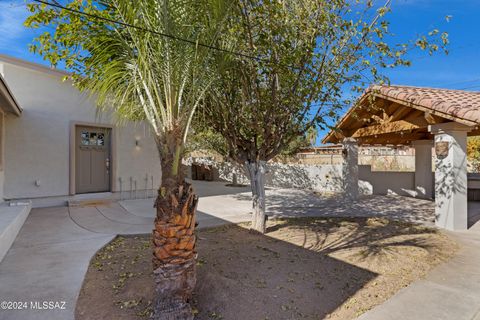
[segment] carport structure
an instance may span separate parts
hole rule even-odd
[[[417,197],[429,199],[435,198],[435,217],[437,226],[451,230],[466,230],[468,225],[467,200],[467,159],[466,150],[467,136],[480,135],[480,92],[471,92],[456,90],[427,88],[391,85],[393,86],[373,86],[366,90],[359,100],[343,117],[336,126],[324,139],[323,143],[342,143],[344,147],[343,152],[344,158],[343,175],[344,190],[347,197],[355,200],[358,196],[358,145],[412,145],[415,149],[415,192]],[[435,149],[435,175],[432,171],[432,149]]]

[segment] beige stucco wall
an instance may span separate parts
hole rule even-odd
[[[5,146],[4,148],[5,142],[5,121],[10,117],[15,117],[11,115],[9,116],[4,114],[4,112],[0,110],[0,203],[4,202],[4,181],[5,177],[4,172],[4,164]],[[0,66],[0,73],[3,77],[3,70]]]
[[[362,194],[375,194],[380,195],[395,194],[403,196],[413,196],[415,188],[415,172],[402,172],[380,171],[372,171],[372,167],[369,165],[359,165],[359,183]]]
[[[108,124],[113,122],[108,115],[97,116],[94,103],[72,86],[70,82],[62,82],[62,74],[50,73],[0,61],[6,81],[23,110],[22,117],[5,119],[6,134],[5,141],[5,175],[4,198],[28,198],[69,195],[70,177],[70,130],[72,122],[80,122]],[[119,189],[118,177],[126,180],[131,177],[137,181],[139,190],[144,188],[146,175],[153,176],[155,189],[160,182],[160,167],[156,147],[148,128],[141,124],[129,124],[114,128],[116,140],[116,151],[112,156],[114,163],[115,189]],[[140,139],[140,147],[135,146],[135,138]],[[39,187],[34,184],[37,180],[41,181]]]
[[[0,172],[0,202],[1,204],[4,200],[4,172],[2,169]]]

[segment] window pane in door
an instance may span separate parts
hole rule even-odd
[[[81,144],[84,145],[89,145],[89,132],[87,131],[82,131],[81,134]]]
[[[100,146],[104,146],[104,133],[98,133],[97,138],[97,145]]]
[[[89,141],[90,139],[89,144],[92,145],[96,145],[97,143],[97,133],[95,132],[90,132],[90,137]]]

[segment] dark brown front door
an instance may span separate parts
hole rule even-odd
[[[75,160],[75,175],[76,193],[106,192],[110,190],[110,172],[111,162],[110,153],[111,129],[85,126],[77,126],[75,131],[76,135],[75,141],[76,145]]]

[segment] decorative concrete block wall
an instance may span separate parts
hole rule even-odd
[[[292,164],[268,163],[265,181],[267,186],[283,188],[289,188],[304,189],[327,192],[337,192],[341,191],[342,183],[342,165],[308,165]],[[233,181],[233,174],[236,174],[238,183],[245,184],[249,184],[249,180],[246,172],[243,167],[238,165],[227,162],[217,162],[209,158],[199,158],[191,159],[185,160],[185,164],[190,169],[192,163],[208,166],[212,166],[215,169],[214,180]],[[191,177],[189,170],[187,168],[187,176]]]
[[[285,188],[305,189],[320,192],[342,192],[342,165],[312,165],[267,163],[266,186]],[[363,165],[359,165],[359,186],[361,194],[377,194],[382,195],[391,194],[395,194],[407,196],[413,196],[414,184],[414,172],[376,172],[371,170],[371,166]],[[232,181],[234,172],[236,173],[238,183],[245,184],[250,184],[246,174],[242,167],[228,162],[217,162],[209,158],[197,158],[193,159],[188,159],[185,164],[190,167],[193,162],[201,165],[212,166],[215,170],[215,180]]]

